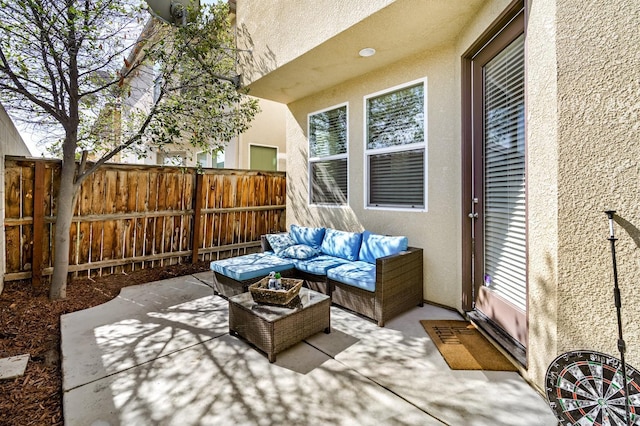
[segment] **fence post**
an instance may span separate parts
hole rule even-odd
[[[192,238],[192,265],[198,262],[198,253],[201,236],[200,228],[201,220],[201,213],[203,201],[203,179],[204,175],[200,173],[196,173],[196,182],[194,191],[194,214]]]
[[[32,253],[32,286],[36,291],[40,292],[42,284],[43,239],[44,223],[44,189],[45,163],[42,161],[35,161],[34,185],[33,200],[33,230],[32,234],[33,238]]]

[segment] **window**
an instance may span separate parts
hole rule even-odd
[[[216,168],[224,168],[225,166],[225,152],[223,151],[217,151],[216,156],[215,163],[213,167]]]
[[[250,170],[277,171],[277,148],[273,147],[250,144]]]
[[[207,168],[209,164],[208,157],[208,153],[206,152],[198,152],[196,160],[198,165],[203,168]]]
[[[309,132],[309,185],[310,203],[318,205],[348,205],[348,172],[347,149],[348,145],[347,134],[347,104],[312,114],[308,116]]]
[[[424,81],[380,94],[375,94],[365,98],[366,128],[366,146],[365,153],[367,176],[367,207],[403,209],[426,209],[426,169],[425,94]]]

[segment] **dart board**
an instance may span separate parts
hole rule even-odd
[[[561,426],[627,426],[622,369],[621,360],[606,354],[592,351],[572,351],[560,355],[551,363],[546,374],[546,392],[549,403]],[[640,426],[640,373],[626,363],[627,386],[629,391],[629,410],[630,420],[629,425]]]

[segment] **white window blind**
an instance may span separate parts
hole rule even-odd
[[[411,208],[423,209],[426,207],[425,140],[425,106],[424,83],[416,84],[366,99],[366,130],[366,148],[368,183],[367,206],[372,207]]]
[[[347,105],[309,115],[309,190],[311,204],[346,205],[348,201],[348,171],[347,150],[348,146],[347,133]]]
[[[484,242],[485,284],[503,298],[522,310],[526,310],[526,281],[525,178],[524,123],[524,35],[522,35],[484,66],[484,166],[485,170],[484,185]]]
[[[424,208],[424,149],[419,150],[403,151],[393,153],[373,155],[369,155],[370,185],[370,191],[369,204],[376,206],[404,206],[416,208]]]

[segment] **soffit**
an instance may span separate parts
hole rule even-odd
[[[459,34],[482,6],[484,0],[397,0],[397,1],[309,51],[248,84],[251,95],[284,103],[289,103],[375,70],[383,68],[406,58],[453,44]],[[376,48],[376,55],[366,58],[360,57],[357,52],[366,47]]]

